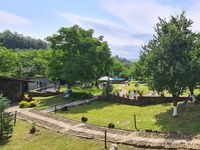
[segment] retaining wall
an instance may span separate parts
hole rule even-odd
[[[114,102],[126,104],[133,105],[139,105],[137,106],[144,105],[149,105],[160,104],[173,102],[173,98],[172,97],[168,97],[154,96],[140,96],[139,95],[138,100],[134,99],[131,99],[126,97],[122,97],[115,95],[110,95],[107,97],[102,97],[102,99]],[[181,97],[177,98],[177,101],[183,101],[188,98],[186,97]]]

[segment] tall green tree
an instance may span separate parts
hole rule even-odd
[[[112,75],[115,76],[119,77],[121,72],[124,70],[124,66],[120,60],[114,57],[113,58],[112,72]]]
[[[144,67],[147,80],[151,81],[150,84],[153,89],[160,91],[167,90],[172,94],[173,98],[173,116],[177,116],[177,99],[179,96],[187,86],[186,81],[185,83],[186,78],[185,78],[187,71],[185,67],[190,61],[188,55],[192,50],[194,42],[194,35],[191,30],[191,26],[193,22],[185,17],[184,11],[182,14],[175,16],[170,17],[169,21],[159,18],[159,23],[157,23],[155,29],[156,33],[151,41],[147,45],[143,47],[141,58]]]
[[[18,68],[18,64],[19,58],[17,54],[11,50],[1,47],[0,48],[0,76],[16,76],[16,73]]]
[[[48,37],[47,39],[51,44],[52,51],[50,60],[48,64],[47,74],[50,78],[54,80],[59,79],[66,80],[69,82],[79,81],[88,82],[96,80],[100,76],[104,74],[108,74],[110,67],[112,63],[111,58],[111,53],[109,48],[107,42],[103,41],[103,37],[101,36],[97,38],[93,36],[93,30],[89,29],[90,30],[85,30],[77,25],[67,28],[60,28],[57,34],[53,34],[53,35]]]
[[[1,95],[0,93],[0,140],[4,140],[3,139],[8,137],[11,133],[12,135],[13,130],[12,119],[13,121],[12,116],[10,112],[6,112],[5,109],[8,108],[9,102],[7,98],[3,97],[2,93]]]
[[[194,95],[194,91],[196,87],[200,82],[200,35],[195,33],[194,33],[192,38],[193,40],[193,44],[191,46],[191,50],[188,54],[188,61],[186,65],[185,66],[186,71],[185,74],[185,81],[188,88],[193,101],[195,102],[196,100]]]
[[[20,50],[22,51],[17,51],[17,53],[19,57],[19,64],[17,72],[17,76],[20,77],[25,78],[41,76],[46,76],[46,74],[47,64],[49,60],[50,50]]]

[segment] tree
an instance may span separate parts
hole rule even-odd
[[[169,91],[172,95],[173,99],[173,116],[177,116],[177,99],[184,89],[186,89],[187,85],[185,81],[186,80],[185,76],[187,72],[185,67],[190,61],[188,54],[192,50],[194,41],[194,35],[190,28],[193,22],[185,17],[184,11],[181,15],[177,15],[176,17],[172,16],[170,17],[169,21],[159,18],[159,23],[157,23],[155,29],[156,33],[153,38],[148,44],[144,46],[141,56],[141,60],[144,68],[144,73],[146,76],[147,80],[151,81],[150,86],[157,91],[161,91],[165,90]]]
[[[113,58],[113,63],[112,68],[113,76],[115,76],[119,77],[121,72],[123,71],[124,67],[124,66],[120,60],[114,57]]]
[[[76,81],[88,82],[96,80],[100,75],[109,73],[109,69],[112,62],[110,57],[111,53],[109,48],[107,42],[103,41],[103,37],[101,36],[97,38],[94,37],[93,34],[94,31],[90,29],[89,30],[85,30],[77,25],[67,28],[63,27],[59,29],[58,33],[48,37],[47,39],[51,44],[52,51],[50,60],[48,64],[47,75],[53,80],[66,80],[70,83]]]
[[[17,53],[19,57],[19,64],[17,72],[17,76],[20,77],[24,78],[33,77],[42,76],[46,76],[46,72],[48,60],[49,60],[50,50],[20,50],[22,51],[17,51]]]
[[[185,81],[188,88],[190,92],[190,94],[192,98],[193,102],[195,102],[194,90],[199,83],[200,75],[200,35],[196,34],[194,34],[193,37],[193,45],[191,45],[191,50],[188,54],[188,62],[185,67],[186,70],[185,75]]]
[[[39,39],[35,39],[29,36],[26,36],[28,37],[21,35],[23,34],[19,34],[16,32],[13,33],[9,30],[4,30],[6,31],[0,32],[0,46],[5,47],[9,49],[43,49],[47,48],[48,45],[47,42],[44,41]]]
[[[18,68],[18,63],[19,59],[17,54],[14,52],[5,48],[1,47],[0,48],[0,76],[15,76],[16,74],[16,72]]]
[[[2,93],[1,95],[0,93],[0,139],[3,140],[3,139],[8,137],[11,133],[12,135],[13,129],[13,125],[11,124],[12,118],[12,116],[10,112],[6,112],[5,109],[9,107],[8,106],[9,102],[7,98],[3,97]]]

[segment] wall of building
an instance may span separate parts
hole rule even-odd
[[[39,84],[42,84],[42,87],[45,87],[45,83],[47,87],[52,86],[55,84],[47,78],[45,77],[41,77],[39,78],[33,78],[29,79],[29,81],[33,81],[33,83],[31,82],[28,83],[28,91],[40,88],[41,85]]]

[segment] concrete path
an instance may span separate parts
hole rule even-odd
[[[89,99],[88,99],[79,100],[69,103],[61,105],[57,105],[56,108],[56,110],[60,110],[64,108],[69,108],[78,106],[84,104],[89,103],[93,101],[98,99],[98,97],[93,97]],[[52,112],[56,111],[55,110],[55,105],[54,107],[50,107],[46,109],[42,110],[42,111],[47,113]]]
[[[76,136],[80,137],[93,139],[100,140],[104,140],[104,132],[106,128],[104,127],[97,126],[86,124],[76,121],[68,119],[51,114],[32,109],[21,109],[17,107],[13,107],[8,109],[8,111],[17,111],[17,117],[26,121],[30,122],[34,122],[38,125],[45,128],[57,131],[62,133]],[[145,133],[137,131],[132,132],[130,131],[121,130],[117,129],[107,129],[107,137],[108,141],[116,143],[126,144],[145,148],[168,149],[200,149],[200,137],[196,136],[188,138],[173,138],[169,136],[162,134],[157,133],[156,136],[152,133]]]

